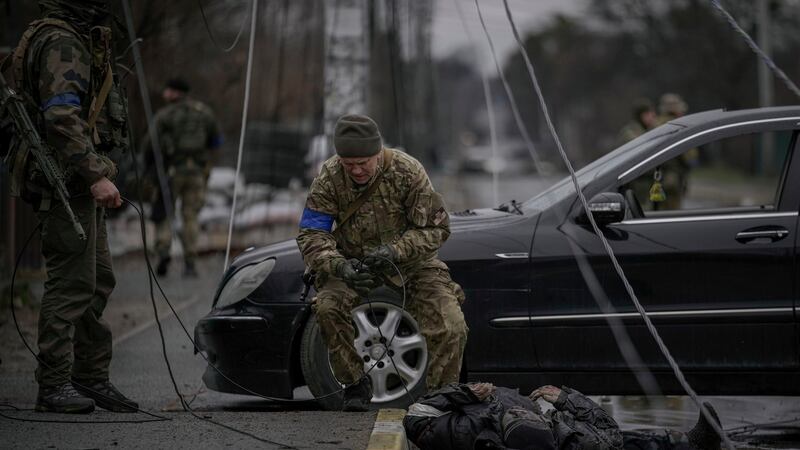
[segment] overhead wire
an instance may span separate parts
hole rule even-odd
[[[203,417],[195,413],[183,398],[174,379],[166,351],[165,341],[160,321],[155,306],[152,285],[152,281],[155,277],[147,251],[146,234],[143,212],[130,201],[125,199],[139,213],[145,257],[148,269],[148,278],[150,282],[151,302],[154,309],[155,317],[161,339],[163,354],[174,388],[185,410],[191,412],[194,417],[201,420],[252,438],[257,440],[284,448],[293,448],[284,444],[268,440],[211,419]],[[136,66],[138,81],[148,123],[149,136],[155,153],[156,165],[163,196],[171,199],[163,167],[158,137],[154,128],[154,122],[144,70],[138,45],[134,45],[132,49]],[[249,97],[249,91],[253,46],[257,8],[257,0],[253,0],[253,6],[251,24],[251,29],[246,96]],[[135,33],[132,11],[128,0],[123,0],[123,8],[126,19],[130,42],[134,44],[138,43]],[[164,198],[165,209],[169,218],[174,224],[171,203]],[[137,184],[141,193],[141,184],[138,177],[138,167],[132,153],[131,153],[137,177]],[[242,142],[240,142],[239,164],[241,161]],[[165,299],[174,313],[174,309],[165,296]],[[246,97],[245,103],[245,116],[248,102]],[[229,232],[228,251],[230,247],[230,234]],[[234,205],[236,198],[234,189]],[[230,221],[232,226],[233,214]],[[243,141],[244,130],[241,137]]]
[[[498,149],[497,128],[490,83],[486,71],[481,68],[479,70],[482,84],[489,123],[492,161],[496,161],[498,157]],[[470,47],[472,51],[476,64],[480,61],[477,42],[468,27],[465,16],[460,4],[459,0],[452,0],[465,33],[470,43]],[[492,187],[493,205],[499,205],[499,170],[496,164],[492,164]]]
[[[122,4],[125,17],[125,28],[127,28],[130,45],[134,60],[139,92],[147,121],[147,131],[150,144],[154,154],[154,160],[161,196],[166,217],[174,234],[176,227],[173,208],[172,195],[164,165],[163,155],[156,127],[151,100],[143,65],[139,44],[142,42],[136,35],[132,12],[129,0],[123,0]]]
[[[613,250],[597,224],[594,218],[571,163],[565,151],[554,125],[532,64],[522,41],[520,37],[507,0],[503,0],[507,16],[520,52],[523,58],[550,133],[555,141],[559,153],[570,174],[571,179],[581,203],[594,232],[600,240],[635,307],[642,318],[647,328],[667,361],[680,384],[691,398],[706,419],[728,448],[733,449],[733,445],[726,433],[716,421],[689,383],[669,350],[641,304],[623,269],[619,263]]]
[[[540,158],[531,139],[521,115],[509,83],[505,74],[500,64],[493,41],[486,25],[480,5],[478,0],[474,0],[478,14],[479,19],[488,43],[497,72],[500,77],[510,105],[515,122],[535,166],[537,173],[542,174],[544,169]]]
[[[738,34],[743,38],[749,47],[764,63],[772,71],[776,77],[780,79],[789,90],[800,99],[800,89],[777,65],[757,44],[744,29],[740,26],[732,15],[724,8],[719,0],[710,0],[712,5],[735,31]]]
[[[252,70],[254,55],[254,45],[257,28],[257,16],[258,0],[252,0],[252,6],[248,56],[246,68],[246,74],[244,98],[237,157],[237,161],[234,180],[234,189],[228,231],[223,271],[227,270],[230,256],[231,243],[237,204],[237,198],[239,187],[238,181],[240,176],[246,130],[251,89]]]
[[[651,396],[660,395],[661,391],[655,378],[642,359],[623,324],[622,320],[614,316],[609,316],[605,318],[609,325],[620,352],[627,365],[632,371],[638,382],[646,394]],[[614,313],[613,308],[584,255],[578,252],[573,242],[569,241],[572,252],[576,257],[579,270],[591,291],[594,298],[603,313]],[[502,80],[513,112],[517,111],[514,116],[518,119],[518,127],[521,131],[525,129],[524,125],[520,125],[521,119],[516,108],[515,96],[500,67],[498,58],[490,34],[483,18],[481,10],[476,0],[476,5],[483,30],[486,37],[489,42],[489,46],[495,65]],[[532,143],[529,148],[535,154]],[[511,205],[516,207],[512,200]]]
[[[211,40],[215,46],[224,52],[227,53],[233,50],[237,45],[243,33],[245,25],[247,22],[248,17],[246,15],[242,20],[238,33],[232,43],[228,46],[222,46],[215,37],[211,29],[204,7],[203,0],[197,0],[197,1],[206,31]]]

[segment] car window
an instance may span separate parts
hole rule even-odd
[[[777,206],[782,178],[788,159],[792,137],[792,131],[770,131],[735,136],[713,141],[687,150],[678,156],[653,169],[648,170],[622,188],[628,201],[637,200],[644,216],[670,215],[684,212],[713,213],[775,210]]]
[[[661,144],[675,133],[683,128],[672,124],[665,124],[649,132],[603,156],[587,165],[576,172],[579,184],[583,188],[587,184],[606,171],[612,171],[627,161],[640,159],[642,154],[646,154],[653,147]],[[567,176],[543,192],[523,203],[522,207],[524,211],[544,210],[567,197],[576,195],[571,177]]]

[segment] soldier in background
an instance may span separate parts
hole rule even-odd
[[[659,125],[658,118],[655,108],[650,100],[642,98],[635,101],[632,110],[632,120],[625,125],[621,130],[619,134],[620,145],[636,138]]]
[[[180,235],[184,252],[184,276],[197,277],[195,262],[197,255],[196,245],[199,232],[197,217],[204,203],[206,186],[212,165],[215,159],[215,151],[222,145],[222,136],[212,110],[201,102],[188,97],[190,87],[186,81],[179,78],[168,80],[161,95],[167,104],[158,111],[154,120],[168,180],[171,198],[166,200],[175,206],[177,199],[181,200],[182,231]],[[166,275],[171,258],[170,251],[172,236],[172,225],[166,216],[162,194],[159,189],[158,198],[154,200],[152,220],[157,224],[157,232],[155,249],[159,259],[157,270],[159,276]],[[159,186],[157,179],[153,184]],[[152,161],[152,154],[147,157]]]
[[[660,172],[657,176],[663,189],[664,199],[659,202],[654,202],[654,209],[661,210],[677,210],[681,208],[683,199],[688,189],[689,173],[692,166],[697,162],[698,154],[698,149],[691,149],[683,154],[666,162],[660,166]],[[688,112],[688,105],[678,94],[666,93],[659,98],[659,125],[663,124],[683,116]]]
[[[416,320],[427,343],[430,358],[427,374],[427,387],[434,389],[458,380],[467,336],[467,328],[460,306],[464,299],[463,290],[451,279],[447,266],[437,258],[437,251],[449,235],[449,219],[442,197],[434,189],[422,165],[410,155],[384,147],[377,125],[372,119],[360,114],[340,117],[335,127],[334,146],[337,154],[326,161],[310,189],[301,221],[297,241],[306,263],[316,274],[315,286],[317,291],[313,306],[323,337],[327,344],[334,373],[337,379],[348,386],[345,390],[343,409],[347,411],[365,411],[372,396],[371,380],[364,373],[364,362],[355,349],[351,310],[370,290],[396,273],[393,264],[399,268],[406,283],[407,309]]]
[[[33,157],[25,160],[27,148],[15,148],[17,162],[11,172],[12,190],[33,206],[42,222],[41,239],[47,274],[38,325],[38,365],[36,376],[39,387],[35,410],[65,413],[89,413],[97,405],[113,411],[134,412],[138,405],[120,393],[109,381],[109,366],[112,354],[112,334],[102,315],[115,283],[106,231],[105,208],[121,207],[121,197],[113,181],[117,168],[107,155],[127,148],[127,104],[113,71],[114,63],[109,5],[106,0],[39,0],[43,18],[31,23],[14,52],[3,65],[8,83],[23,95],[28,111],[45,143],[49,146],[64,173],[65,184],[71,196],[70,205],[86,233],[87,241],[80,240],[64,208],[54,199],[52,187],[43,178]]]
[[[619,132],[619,145],[622,145],[635,139],[650,130],[660,125],[658,116],[655,108],[652,102],[645,98],[635,100],[632,110],[632,120],[625,125]],[[649,194],[653,181],[652,173],[648,173],[646,176],[640,177],[632,182],[631,186],[637,199],[641,202],[649,201]]]

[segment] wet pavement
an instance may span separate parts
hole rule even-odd
[[[276,448],[280,443],[302,448],[363,449],[366,445],[376,413],[346,414],[322,411],[312,402],[280,405],[252,397],[222,394],[205,389],[200,378],[206,363],[193,353],[191,345],[174,316],[159,298],[157,308],[163,322],[168,352],[178,387],[197,414],[273,442],[269,443],[202,421],[183,411],[168,375],[161,351],[161,341],[153,319],[143,262],[134,259],[117,265],[118,293],[126,293],[110,304],[108,314],[120,316],[126,331],[115,335],[114,359],[112,363],[112,379],[123,392],[139,401],[143,409],[168,417],[170,421],[142,423],[78,424],[24,422],[0,418],[0,434],[3,448],[109,448],[171,447],[182,448]],[[716,407],[724,427],[742,448],[800,448],[800,397],[706,397]],[[697,420],[697,409],[686,395],[651,398],[629,396],[591,397],[609,410],[624,430],[663,428],[689,430]],[[29,420],[112,421],[149,419],[143,414],[121,415],[100,411],[82,417],[32,413],[36,388],[32,374],[34,363],[32,355],[20,355],[15,367],[9,367],[5,355],[8,345],[3,345],[5,364],[0,365],[0,403],[23,409],[15,412],[11,406],[0,406],[5,415]],[[199,267],[202,277],[195,279],[182,279],[176,263],[173,273],[161,281],[190,334],[195,324],[210,308],[211,297],[222,273],[221,257],[205,258]],[[482,183],[472,183],[461,199],[454,196],[454,209],[489,205],[490,181],[485,176]],[[502,200],[528,198],[551,181],[515,179],[502,185]],[[457,183],[452,180],[441,182],[445,187],[457,191]],[[308,398],[308,390],[300,389],[295,393],[301,398]]]

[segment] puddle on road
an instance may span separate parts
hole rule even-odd
[[[711,403],[718,413],[724,429],[728,431],[736,443],[745,445],[751,448],[800,448],[800,397],[713,396],[702,399]],[[684,431],[691,429],[697,421],[698,409],[688,396],[645,397],[641,396],[593,396],[591,398],[612,414],[623,430],[638,429],[669,428]],[[764,424],[773,424],[772,428],[753,427]]]

